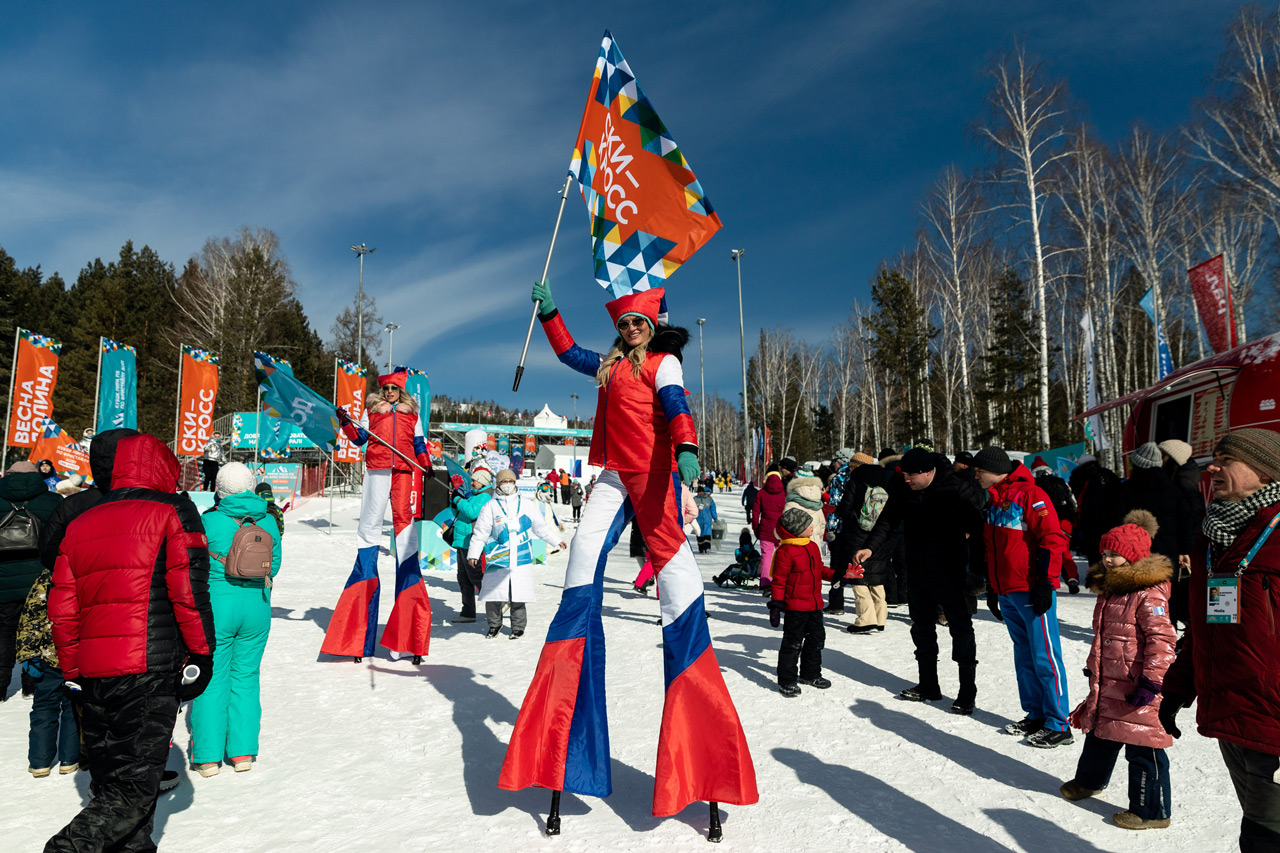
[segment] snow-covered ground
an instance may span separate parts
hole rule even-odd
[[[260,760],[249,773],[200,778],[186,769],[187,711],[180,715],[170,765],[186,774],[179,788],[160,797],[155,828],[162,849],[247,851],[620,850],[705,850],[708,812],[700,803],[667,820],[649,815],[664,680],[656,601],[631,591],[635,568],[623,542],[609,561],[604,604],[614,792],[607,800],[564,796],[562,836],[550,840],[541,835],[550,794],[541,790],[504,792],[495,786],[510,732],[558,600],[566,559],[562,553],[538,570],[540,601],[530,606],[529,632],[521,640],[485,639],[483,622],[453,627],[459,596],[452,576],[432,575],[433,635],[428,663],[420,667],[379,654],[360,665],[319,656],[323,631],[354,557],[357,502],[337,501],[332,532],[328,527],[328,501],[313,500],[289,515],[283,566],[273,593],[273,626],[262,673],[263,722]],[[1057,786],[1071,777],[1082,744],[1041,752],[997,730],[1020,716],[1006,630],[981,607],[976,622],[980,657],[978,710],[967,719],[948,712],[957,682],[942,629],[944,702],[917,704],[899,701],[895,693],[914,682],[915,667],[904,607],[892,609],[885,633],[853,637],[842,630],[852,617],[830,618],[823,666],[834,687],[787,700],[776,691],[774,672],[781,631],[771,629],[759,594],[706,584],[712,640],[753,752],[762,797],[758,806],[722,808],[726,850],[987,851],[1220,851],[1234,850],[1240,812],[1215,743],[1195,734],[1191,710],[1182,715],[1183,736],[1172,749],[1173,825],[1167,831],[1126,832],[1108,820],[1127,805],[1127,768],[1121,757],[1110,788],[1098,798],[1074,805],[1060,797]],[[26,773],[29,704],[16,696],[0,706],[0,791],[4,850],[35,851],[86,802],[88,774],[34,779]],[[1082,697],[1093,595],[1060,598],[1063,645],[1073,704]],[[736,494],[716,497],[733,541],[745,518]],[[707,580],[732,560],[728,541],[724,552],[699,557]],[[384,553],[382,616],[391,608],[392,561]]]

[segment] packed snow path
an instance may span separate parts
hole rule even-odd
[[[525,638],[486,640],[483,607],[476,624],[453,626],[459,598],[453,576],[428,575],[434,615],[430,655],[420,668],[380,653],[360,665],[319,656],[323,632],[354,558],[358,501],[337,501],[332,532],[328,527],[328,501],[313,500],[288,515],[283,565],[273,593],[273,626],[263,665],[261,755],[251,772],[202,778],[189,771],[186,708],[179,718],[169,765],[185,774],[180,787],[160,797],[155,830],[162,850],[187,851],[212,846],[226,851],[643,850],[707,850],[708,807],[694,803],[675,818],[657,820],[649,814],[664,681],[657,602],[631,590],[636,568],[623,539],[608,562],[604,607],[614,794],[605,800],[563,796],[563,835],[551,840],[542,836],[550,795],[546,790],[502,791],[495,786],[510,732],[558,601],[566,559],[561,553],[537,570],[540,585]],[[1075,805],[1061,798],[1057,787],[1072,776],[1082,743],[1043,752],[997,730],[1020,717],[1007,632],[980,603],[976,624],[979,658],[977,711],[969,718],[948,712],[957,683],[946,628],[941,628],[943,702],[914,704],[895,697],[916,678],[905,607],[893,608],[884,633],[858,637],[843,632],[853,615],[829,618],[823,670],[834,686],[789,700],[777,692],[774,672],[781,632],[770,628],[759,592],[715,587],[709,579],[729,564],[744,517],[737,492],[715,497],[730,530],[721,552],[701,556],[713,642],[754,756],[762,801],[752,807],[723,807],[724,850],[991,851],[1234,851],[1240,812],[1215,742],[1195,734],[1192,708],[1179,717],[1184,736],[1170,749],[1173,801],[1171,829],[1131,833],[1111,825],[1109,816],[1127,807],[1127,765],[1121,757],[1107,791]],[[15,696],[0,706],[0,786],[6,851],[35,851],[74,815],[87,798],[88,773],[33,779],[26,771],[29,702]],[[1082,697],[1094,596],[1060,597],[1063,647],[1073,707]],[[382,554],[382,618],[391,611],[394,568]]]

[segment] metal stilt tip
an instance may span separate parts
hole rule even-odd
[[[412,658],[412,665],[421,665],[423,661],[422,655],[418,655],[414,654]]]
[[[362,663],[363,658],[360,656],[356,656],[354,657],[353,658],[353,663],[358,664]]]
[[[546,836],[559,836],[561,829],[561,821],[559,812],[560,806],[560,798],[561,792],[558,790],[552,792],[552,798],[550,810],[546,823]]]
[[[710,821],[709,826],[708,841],[714,843],[720,843],[723,837],[717,802],[713,801],[709,803],[710,807]]]
[[[524,370],[523,365],[516,367],[516,371],[513,386],[513,392],[518,391]]]

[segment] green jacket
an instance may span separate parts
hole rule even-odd
[[[469,498],[458,498],[453,501],[455,512],[455,519],[453,529],[453,544],[455,548],[465,549],[469,546],[471,534],[475,523],[483,507],[492,497],[491,489],[475,493]]]
[[[266,500],[248,491],[223,498],[213,510],[204,513],[202,520],[209,543],[210,559],[209,585],[211,594],[226,592],[234,588],[261,590],[266,585],[262,579],[250,579],[226,576],[224,565],[217,555],[225,555],[229,552],[236,532],[241,525],[241,518],[250,518],[272,537],[272,579],[278,573],[281,561],[281,536],[275,521],[270,515]]]
[[[48,666],[58,669],[58,657],[52,637],[52,628],[47,609],[48,591],[52,584],[53,570],[46,568],[38,575],[27,597],[20,615],[17,636],[16,660],[19,664],[38,659]]]
[[[44,525],[63,498],[50,490],[41,476],[36,472],[12,473],[0,479],[0,521],[13,509],[13,501],[25,504],[27,511]],[[21,552],[0,558],[0,603],[23,602],[43,567],[36,549],[29,553]]]

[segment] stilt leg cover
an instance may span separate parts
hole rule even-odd
[[[533,786],[599,797],[611,794],[610,755],[604,686],[605,655],[601,609],[603,593],[603,571],[606,558],[631,516],[631,507],[624,504],[599,532],[601,537],[581,531],[572,548],[599,548],[592,582],[567,586],[550,629],[533,678],[519,712],[500,775],[499,787],[511,791]]]
[[[326,654],[345,657],[371,657],[375,649],[379,600],[379,581],[377,573],[378,546],[370,546],[358,550],[355,565],[343,591],[327,628],[321,651]]]
[[[667,687],[658,746],[653,809],[655,817],[673,816],[694,801],[709,801],[746,806],[759,801],[754,769],[745,735],[710,642],[701,595],[673,622],[663,627]]]
[[[431,612],[427,588],[421,574],[418,541],[418,528],[416,522],[418,493],[418,478],[414,473],[396,471],[393,475],[390,496],[393,518],[393,554],[397,562],[395,601],[380,643],[389,650],[405,654],[427,656],[430,638]]]

